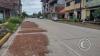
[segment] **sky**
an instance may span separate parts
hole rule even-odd
[[[37,13],[43,9],[41,9],[42,7],[41,3],[42,4],[40,1],[40,0],[22,0],[22,11],[24,11],[28,14],[30,15],[34,13]]]

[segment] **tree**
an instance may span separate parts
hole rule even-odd
[[[94,21],[99,21],[100,23],[100,8],[98,9],[96,9],[93,14],[94,18]]]
[[[35,13],[34,12],[32,16],[34,17],[37,17],[37,14]]]
[[[42,16],[42,13],[40,12],[38,12],[38,17]]]
[[[24,17],[28,17],[28,14],[26,12],[22,12],[22,16]]]

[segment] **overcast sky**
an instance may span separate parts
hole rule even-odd
[[[22,10],[28,13],[28,14],[39,13],[37,12],[41,11],[41,7],[42,7],[40,0],[22,0]]]

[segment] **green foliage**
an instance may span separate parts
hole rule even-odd
[[[9,22],[16,24],[17,24],[21,23],[21,19],[18,17],[10,17],[9,20]]]
[[[42,16],[42,13],[40,12],[39,11],[37,16],[39,17]]]
[[[15,31],[16,30],[18,25],[22,22],[23,19],[21,17],[15,16],[17,17],[10,17],[8,21],[8,22],[9,23],[4,26],[11,32]]]
[[[100,16],[100,7],[98,10],[97,8],[93,14],[94,17],[96,18]]]
[[[35,13],[33,13],[32,17],[36,17],[39,16]]]
[[[74,22],[79,22],[80,20],[74,16],[73,17],[69,17],[71,18],[67,21]]]
[[[24,17],[28,17],[28,14],[26,12],[22,12],[22,16]]]
[[[16,30],[16,24],[10,22],[6,25],[5,26],[10,32],[14,32],[12,31]]]
[[[4,21],[0,20],[0,24],[2,24],[2,22]]]

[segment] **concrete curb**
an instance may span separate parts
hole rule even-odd
[[[7,33],[0,41],[0,47],[5,43],[11,34],[12,33]]]

